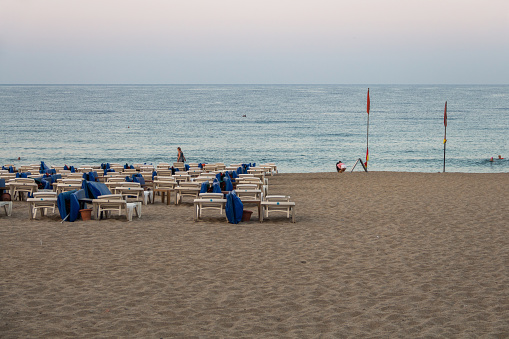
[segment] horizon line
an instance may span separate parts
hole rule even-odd
[[[491,86],[507,86],[509,83],[376,83],[372,84],[364,83],[0,83],[0,86],[282,86],[280,85],[289,86],[298,86],[302,85],[311,86],[322,86],[326,85],[343,86],[386,86],[390,85],[405,86],[476,86],[482,85]]]

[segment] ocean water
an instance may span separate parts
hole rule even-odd
[[[130,163],[176,162],[177,146],[182,147],[188,162],[223,162],[227,164],[242,162],[276,162],[282,172],[333,172],[337,160],[342,160],[350,170],[358,158],[365,160],[367,136],[366,86],[354,85],[0,85],[0,163],[29,164],[44,161],[50,165],[89,165],[107,162]],[[448,101],[448,119],[445,167],[447,172],[509,172],[509,85],[494,86],[484,85],[375,85],[370,87],[371,108],[369,118],[369,171],[386,171],[438,172],[443,170],[444,152],[444,128],[443,119],[444,103]],[[490,162],[489,158],[500,154],[507,159]]]

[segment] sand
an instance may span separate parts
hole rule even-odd
[[[293,224],[283,216],[272,216],[260,225],[255,211],[250,222],[232,225],[212,212],[202,221],[194,222],[191,204],[165,206],[158,200],[154,205],[144,206],[142,218],[127,222],[124,217],[62,224],[56,214],[29,221],[26,202],[15,202],[12,218],[0,211],[0,338],[82,337],[159,338],[183,337],[276,338],[340,337],[401,338],[445,337],[450,338],[509,338],[509,174],[490,174],[357,172],[344,173],[280,174],[269,178],[269,194],[288,193],[297,204],[297,222]]]

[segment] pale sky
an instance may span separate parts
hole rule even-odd
[[[509,0],[242,0],[0,0],[0,84],[320,84],[509,84]]]

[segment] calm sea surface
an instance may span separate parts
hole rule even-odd
[[[49,165],[91,165],[105,162],[130,163],[176,162],[177,146],[181,146],[189,162],[222,162],[226,163],[251,162],[276,162],[282,172],[332,172],[338,159],[346,162],[349,171],[359,157],[365,159],[367,125],[366,100],[367,86],[349,85],[85,85],[18,86],[0,85],[0,163],[29,164],[44,161]],[[369,117],[369,169],[376,171],[442,172],[444,155],[443,143],[444,133],[443,114],[445,101],[448,101],[448,117],[446,159],[446,172],[509,172],[509,160],[487,161],[489,157],[501,155],[509,159],[509,85],[497,86],[475,85],[462,86],[448,85],[370,85],[371,110]]]

